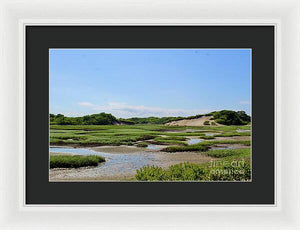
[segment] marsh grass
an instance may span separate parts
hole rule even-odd
[[[251,170],[250,155],[251,151],[250,148],[248,149],[222,150],[207,151],[205,154],[216,157],[219,159],[208,163],[200,164],[195,164],[187,162],[170,166],[167,170],[160,167],[152,166],[146,166],[138,170],[137,169],[136,179],[139,181],[251,181]]]
[[[212,150],[205,152],[206,155],[217,158],[222,158],[232,156],[243,156],[250,155],[250,149],[222,149],[218,150]]]
[[[224,133],[216,134],[212,137],[226,137],[241,136],[251,136],[251,133],[249,132],[227,132],[229,133]]]
[[[50,156],[50,168],[76,168],[88,166],[96,166],[101,162],[105,162],[105,158],[100,156],[94,155],[83,156],[81,155],[58,155],[56,156]]]
[[[167,136],[169,137],[157,137],[150,141],[152,144],[165,145],[173,144],[180,145],[188,145],[183,141],[186,141],[187,138],[185,137],[171,136]]]
[[[172,137],[178,136],[178,137],[193,136],[205,136],[205,131],[201,132],[188,132],[172,133],[164,133],[164,135]]]
[[[50,145],[62,145],[85,146],[98,146],[109,145],[113,146],[124,145],[134,145],[141,141],[146,141],[150,143],[166,145],[177,145],[179,146],[186,145],[185,141],[187,136],[197,136],[204,139],[212,139],[216,136],[243,136],[250,135],[250,133],[239,133],[235,131],[238,129],[250,129],[250,126],[218,126],[214,127],[210,126],[193,127],[185,126],[174,126],[152,125],[74,125],[50,125]],[[212,136],[204,136],[208,132],[219,133]],[[187,132],[186,130],[193,130]]]
[[[169,152],[176,152],[193,151],[206,151],[211,147],[217,144],[242,144],[240,145],[250,146],[251,142],[249,141],[230,140],[218,140],[214,141],[204,141],[197,144],[185,146],[170,146],[163,149],[162,150],[162,151]]]
[[[152,166],[146,166],[137,171],[136,176],[137,181],[247,181],[251,180],[251,169],[249,161],[245,161],[241,164],[235,165],[230,164],[226,165],[221,165],[217,167],[212,168],[204,166],[200,164],[193,164],[188,162],[170,166],[167,170],[160,167]]]

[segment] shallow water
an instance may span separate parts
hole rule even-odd
[[[60,148],[50,147],[50,152],[59,153],[69,153],[79,155],[97,155],[105,157],[106,162],[100,164],[96,167],[91,168],[87,170],[82,171],[82,177],[101,176],[105,175],[109,176],[127,174],[135,174],[136,170],[141,168],[144,166],[151,165],[155,164],[155,158],[154,154],[141,152],[134,154],[124,154],[106,153],[94,151],[90,149],[82,148]]]
[[[204,140],[192,138],[188,140],[188,145],[198,144],[199,143],[203,141]]]
[[[206,136],[212,136],[217,134],[219,133],[205,133]]]
[[[233,146],[227,146],[223,147],[216,147],[213,149],[220,150],[231,149],[235,149],[235,147]]]
[[[251,130],[246,130],[238,129],[235,131],[240,132],[251,132]]]
[[[150,144],[145,148],[148,149],[153,150],[157,150],[160,148],[156,145]]]

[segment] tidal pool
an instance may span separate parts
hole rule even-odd
[[[153,150],[157,150],[160,148],[156,145],[150,144],[145,148],[148,149]]]
[[[199,143],[203,141],[204,140],[192,138],[188,140],[188,145],[198,144]]]
[[[205,133],[206,136],[213,136],[219,133]]]
[[[155,165],[155,156],[154,154],[142,152],[126,154],[106,153],[100,152],[85,148],[64,148],[50,147],[50,152],[57,153],[67,153],[75,155],[97,155],[105,157],[106,162],[100,164],[96,167],[92,167],[84,171],[80,172],[80,177],[94,177],[98,175],[104,176],[125,175],[123,174],[130,175],[134,175],[136,172],[136,170],[148,165]]]

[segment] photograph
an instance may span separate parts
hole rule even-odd
[[[96,48],[92,49],[66,48],[49,48],[49,182],[198,182],[252,182],[252,119],[251,112],[252,50],[248,48],[209,48],[156,48]]]

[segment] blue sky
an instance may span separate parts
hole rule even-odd
[[[234,110],[243,110],[250,114],[251,62],[251,49],[246,49],[50,49],[50,113],[59,113],[69,116],[78,116],[103,112],[110,113],[119,118],[158,116],[189,116],[223,109]]]

